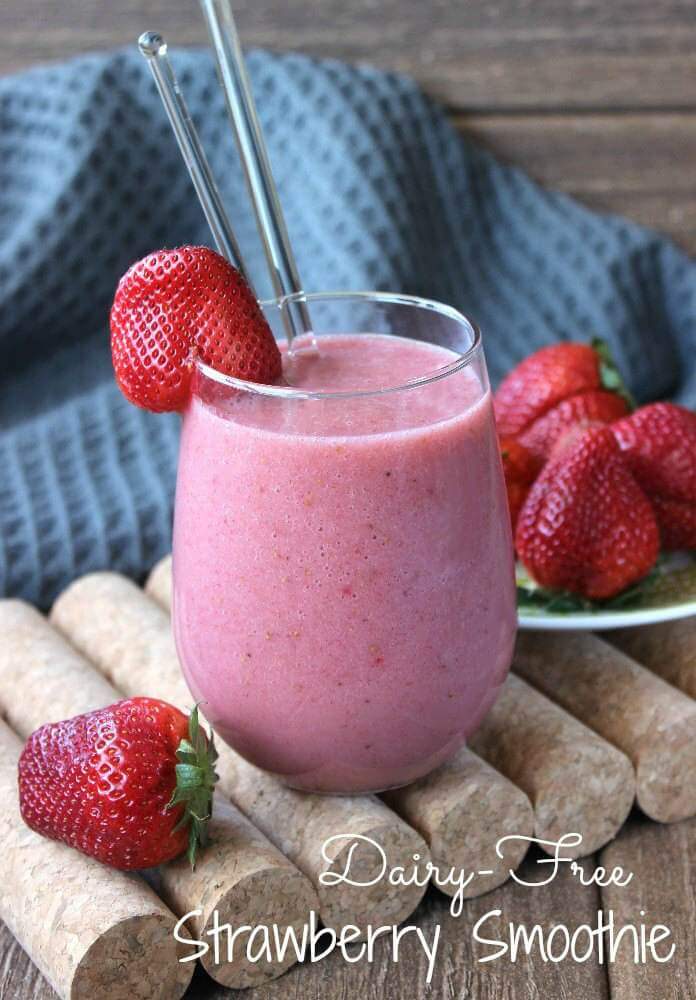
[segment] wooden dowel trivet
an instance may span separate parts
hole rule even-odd
[[[373,796],[324,796],[294,791],[249,763],[219,741],[220,758],[217,766],[222,788],[244,812],[312,881],[318,892],[322,921],[328,926],[400,923],[414,910],[424,891],[423,886],[393,886],[383,879],[370,886],[322,885],[319,878],[325,870],[343,872],[352,846],[351,878],[365,883],[383,867],[377,851],[364,842],[352,842],[347,834],[360,834],[379,843],[391,865],[413,866],[414,853],[427,862],[428,848],[421,836]],[[181,672],[167,614],[129,580],[115,573],[96,573],[76,581],[59,597],[50,615],[53,622],[123,693],[131,694],[149,693],[180,705],[190,705],[192,699]],[[322,847],[329,837],[342,835],[327,848],[329,862],[322,857]]]
[[[696,700],[696,614],[687,618],[634,628],[611,631],[605,635],[608,641],[692,698]]]
[[[210,942],[204,935],[217,911],[220,924],[277,924],[283,927],[291,924],[299,931],[306,921],[310,910],[318,906],[315,894],[307,879],[236,809],[219,795],[210,829],[212,845],[201,853],[193,873],[185,856],[160,868],[161,894],[180,916],[200,908],[201,914],[189,921],[198,939]],[[122,697],[34,608],[17,600],[0,601],[0,704],[15,731],[25,738],[42,724],[70,717],[115,702]],[[293,963],[291,951],[283,962],[247,962],[242,941],[236,950],[233,961],[228,963],[223,940],[222,956],[225,960],[215,965],[212,948],[201,960],[209,973],[221,984],[238,988],[262,983],[281,974]]]
[[[632,760],[636,773],[636,793],[638,804],[649,817],[661,822],[671,822],[696,814],[696,703],[607,642],[588,632],[546,633],[523,632],[519,636],[513,668],[536,687],[555,699],[576,717],[623,751]]]
[[[22,744],[18,737],[0,720],[0,842],[2,850],[0,889],[0,916],[63,1000],[123,1000],[124,996],[140,1000],[176,1000],[184,994],[193,973],[194,964],[178,962],[185,949],[173,937],[176,918],[140,877],[112,870],[58,842],[41,837],[25,825],[20,814],[17,787],[17,765]],[[22,665],[17,661],[17,687],[23,686]]]
[[[172,555],[166,555],[152,568],[145,585],[145,591],[151,598],[157,602],[162,609],[169,613],[171,607],[172,593]]]
[[[528,844],[521,839],[504,844],[502,859],[496,852],[497,840],[508,835],[532,836],[534,829],[534,815],[529,799],[519,788],[470,750],[463,748],[453,759],[411,785],[385,793],[384,800],[422,834],[429,846],[434,863],[444,872],[452,867],[476,875],[464,891],[464,898],[471,898],[489,891],[502,884],[523,860]],[[441,889],[452,896],[457,890],[456,886],[441,885],[435,880]],[[488,870],[490,874],[478,875]]]
[[[469,746],[526,792],[535,810],[535,837],[555,842],[566,833],[581,833],[583,840],[577,848],[564,850],[567,856],[581,857],[594,852],[614,837],[630,811],[635,792],[635,778],[630,761],[619,751],[516,676],[510,674],[501,693],[479,728],[469,741]]]

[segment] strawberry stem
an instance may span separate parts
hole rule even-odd
[[[181,740],[176,751],[176,786],[166,809],[171,809],[180,804],[184,805],[183,814],[173,830],[189,827],[189,840],[187,854],[191,867],[195,868],[196,856],[199,848],[205,847],[208,841],[208,823],[211,815],[214,786],[218,779],[214,766],[218,756],[212,733],[208,735],[200,723],[197,704],[192,711],[189,718],[188,737]]]
[[[594,337],[590,343],[598,356],[600,381],[602,388],[617,394],[625,400],[630,412],[636,409],[636,403],[621,374],[615,362],[608,344],[602,338]]]

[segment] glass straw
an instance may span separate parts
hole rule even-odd
[[[231,122],[234,130],[249,192],[255,211],[258,227],[276,295],[281,297],[302,292],[302,286],[286,226],[254,100],[241,46],[229,0],[201,0],[201,5],[208,27]],[[295,336],[310,333],[311,325],[306,304],[300,300],[297,312],[291,310],[284,314],[289,349]]]
[[[160,33],[146,32],[139,37],[139,49],[148,62],[160,96],[215,242],[218,251],[241,272],[252,289],[252,284],[230,221],[224,208],[220,194],[167,53],[167,45]]]

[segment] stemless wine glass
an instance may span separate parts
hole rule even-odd
[[[286,385],[261,385],[227,377],[200,363],[195,372],[192,399],[184,415],[175,508],[173,617],[177,645],[187,682],[220,736],[250,761],[297,788],[329,792],[378,791],[410,782],[442,763],[458,749],[492,703],[510,667],[516,624],[512,538],[487,373],[478,330],[454,309],[427,300],[383,293],[325,293],[293,296],[263,304],[265,315],[279,339],[294,309],[308,310],[316,341],[284,357]]]

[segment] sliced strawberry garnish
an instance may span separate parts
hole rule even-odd
[[[271,331],[251,290],[241,274],[221,256],[207,247],[186,247],[158,251],[133,264],[119,282],[110,316],[112,358],[117,381],[124,395],[138,406],[157,412],[183,409],[188,399],[195,357],[199,357],[208,365],[227,375],[255,382],[272,383],[281,373],[281,356]]]

